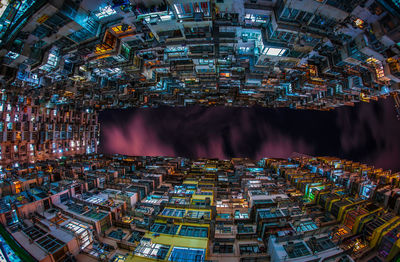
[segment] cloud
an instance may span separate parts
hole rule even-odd
[[[101,114],[102,123],[101,146],[104,152],[132,155],[169,156],[180,156],[192,158],[204,157],[225,159],[235,157],[247,157],[255,159],[266,157],[278,157],[287,158],[294,152],[312,155],[329,155],[374,165],[381,168],[400,170],[400,122],[396,119],[393,100],[387,99],[377,102],[358,104],[354,107],[344,107],[328,112],[283,109],[253,108],[203,107],[198,106],[181,108],[167,107],[144,109],[133,109],[125,111],[106,111]]]
[[[303,139],[289,136],[277,128],[273,128],[268,122],[269,118],[258,115],[252,109],[244,108],[209,108],[191,107],[189,108],[140,109],[134,111],[128,121],[121,119],[116,122],[120,124],[103,124],[102,133],[105,152],[133,155],[172,155],[196,158],[203,157],[226,159],[233,157],[289,157],[292,152],[313,153],[312,146],[306,144]]]
[[[290,157],[294,152],[305,154],[313,154],[314,150],[312,146],[307,144],[302,140],[297,140],[293,139],[283,136],[276,136],[275,138],[267,141],[262,144],[261,148],[256,155],[256,159],[260,159],[265,157],[286,158]]]
[[[225,153],[222,141],[223,140],[219,137],[215,137],[217,138],[212,138],[208,143],[203,145],[199,144],[195,147],[195,158],[199,158],[203,157],[210,158],[227,159],[228,158]]]
[[[391,99],[387,99],[377,102],[365,103],[357,105],[357,108],[345,109],[338,109],[337,116],[337,124],[341,132],[340,137],[341,147],[346,155],[353,155],[363,162],[387,169],[400,169],[400,123],[397,119],[395,114],[394,103]]]
[[[105,141],[104,151],[108,153],[116,153],[130,155],[159,156],[174,156],[175,154],[173,148],[166,146],[159,138],[155,130],[150,127],[146,126],[145,122],[142,116],[136,115],[125,124],[122,127],[114,125],[108,126],[102,126],[103,137],[104,135],[103,141]]]

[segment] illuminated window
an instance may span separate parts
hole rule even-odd
[[[106,52],[110,51],[115,47],[117,40],[117,38],[108,31],[105,34],[104,41],[103,43],[96,45],[96,48],[95,53],[98,54],[102,54]]]
[[[230,77],[230,73],[220,73],[220,76],[223,77]]]
[[[251,21],[253,23],[266,23],[268,22],[268,18],[267,16],[251,14],[246,14],[245,16],[245,20]]]
[[[205,249],[192,248],[180,247],[174,247],[170,255],[168,260],[171,261],[204,261],[206,254],[206,253]]]
[[[366,58],[366,62],[371,65],[375,68],[376,74],[378,79],[382,79],[385,76],[383,67],[382,62],[372,57],[371,57],[367,59]]]
[[[17,153],[18,151],[18,146],[16,145],[14,145],[14,152]]]
[[[59,59],[58,58],[55,54],[51,53],[50,53],[48,57],[48,59],[45,65],[44,65],[40,67],[39,68],[39,69],[47,71],[49,71],[55,68],[57,64]]]
[[[130,26],[126,26],[126,27],[125,29],[123,25],[119,25],[119,26],[112,27],[112,30],[117,34],[118,34],[131,31],[132,29],[132,27]]]
[[[208,65],[206,64],[212,65],[214,64],[214,60],[212,59],[199,59],[199,64],[202,65]]]
[[[164,260],[169,250],[170,246],[153,243],[152,243],[148,241],[141,241],[141,242],[136,249],[135,248],[134,254],[138,256],[152,258]]]
[[[371,57],[367,59],[366,58],[366,62],[370,64],[374,64],[380,62],[378,60],[373,57]]]
[[[172,20],[172,17],[174,16],[170,15],[161,15],[160,17],[161,21],[167,21]]]
[[[239,54],[249,53],[251,50],[251,48],[249,47],[239,47]]]
[[[195,13],[203,13],[204,16],[210,16],[210,7],[208,2],[197,2],[193,3],[190,3],[174,4],[174,7],[178,16],[178,18],[184,18],[193,17],[194,12]]]
[[[355,20],[354,19],[354,23],[357,27],[362,28],[364,27],[364,21],[358,18]]]
[[[167,47],[165,50],[165,52],[169,53],[182,52],[187,52],[187,47],[179,46],[169,46],[171,47]]]
[[[10,51],[4,56],[6,57],[14,60],[15,59],[19,57],[19,55],[20,54]]]
[[[8,123],[11,119],[10,114],[6,114],[6,120]]]
[[[116,14],[116,11],[109,5],[103,8],[100,8],[99,12],[95,14],[98,19],[100,19]]]
[[[74,221],[72,221],[65,225],[65,227],[73,232],[78,235],[81,241],[81,249],[83,249],[87,247],[92,241],[92,237],[87,226],[81,223]]]

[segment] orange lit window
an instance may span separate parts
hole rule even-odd
[[[19,194],[21,191],[21,182],[17,181],[13,183],[15,184],[15,190],[16,194]]]
[[[111,56],[110,54],[104,54],[106,55],[102,55],[96,58],[96,60],[105,58]]]
[[[126,30],[123,30],[122,25],[120,25],[118,26],[112,27],[112,30],[117,34],[119,34],[127,32],[132,31],[132,27],[130,26],[127,27]]]
[[[336,233],[336,235],[340,236],[347,235],[345,234],[350,233],[344,228],[340,228]]]
[[[384,73],[383,67],[382,66],[380,67],[376,67],[376,72],[378,80],[379,79],[383,78],[385,76]]]
[[[392,58],[390,58],[386,61],[390,64],[389,65],[391,72],[396,73],[400,72],[400,63],[394,59]]]
[[[96,45],[96,48],[95,53],[98,54],[102,54],[108,51],[112,50],[112,47],[109,46],[103,43],[104,44],[100,44]]]
[[[354,24],[361,29],[364,27],[364,21],[358,18],[355,20],[354,19]]]
[[[366,60],[367,63],[373,65],[375,68],[376,74],[378,79],[382,79],[385,76],[383,67],[381,62],[378,60],[372,57],[371,57]]]
[[[49,17],[50,16],[43,14],[45,15],[42,15],[38,20],[37,18],[37,22],[41,24],[45,22]]]
[[[317,70],[315,66],[310,66],[309,73],[310,71],[310,76],[314,77],[315,75],[316,77],[317,71]]]
[[[108,31],[105,34],[104,38],[103,43],[96,45],[96,48],[95,53],[98,54],[102,54],[111,50],[115,47],[117,40],[117,38]]]
[[[230,77],[230,73],[220,73],[220,76],[223,77]]]

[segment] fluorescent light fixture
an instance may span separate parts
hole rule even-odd
[[[172,20],[172,15],[161,15],[160,17],[161,21],[168,21]]]
[[[279,48],[265,47],[263,51],[263,54],[273,56],[282,56],[283,54],[286,50],[286,49]]]
[[[176,12],[178,15],[178,16],[182,14],[182,13],[178,5],[181,5],[179,4],[174,4],[174,9],[175,7]]]
[[[282,50],[283,49],[275,48],[269,48],[266,53],[267,55],[278,56]]]

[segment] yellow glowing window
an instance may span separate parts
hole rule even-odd
[[[108,31],[105,34],[104,38],[103,43],[96,45],[95,53],[98,54],[102,54],[111,50],[114,48],[117,42],[117,38],[114,36]]]
[[[43,15],[38,19],[37,18],[37,22],[41,24],[45,22],[49,17],[49,16],[45,14]]]
[[[116,26],[112,28],[113,31],[117,34],[118,34],[131,31],[132,29],[132,27],[130,26],[126,27],[128,28],[124,28],[125,30],[124,29],[123,31],[123,26],[121,25],[117,26]]]
[[[315,67],[313,66],[311,66],[309,72],[310,72],[310,76],[316,76],[317,72]]]
[[[384,77],[385,75],[384,76],[384,71],[382,67],[377,67],[376,70],[377,78],[380,79]]]
[[[386,61],[390,64],[389,65],[391,72],[395,73],[400,72],[400,63],[394,59],[390,58]]]
[[[111,50],[112,50],[112,47],[107,45],[108,44],[103,44],[105,43],[96,45],[96,49],[95,53],[98,54],[102,54]]]
[[[97,60],[109,57],[112,55],[109,54],[104,54],[106,55],[102,55],[96,58],[95,60]]]
[[[378,60],[373,57],[371,57],[367,59],[366,62],[370,64],[375,64],[379,62]]]

